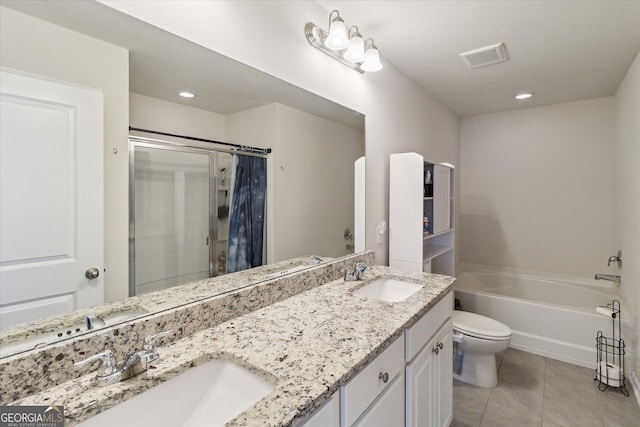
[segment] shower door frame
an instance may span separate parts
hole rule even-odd
[[[165,141],[139,137],[130,135],[129,140],[129,296],[136,296],[136,282],[135,263],[136,259],[135,240],[135,151],[137,147],[207,155],[209,159],[209,231],[208,235],[209,257],[209,277],[217,276],[217,259],[215,255],[218,236],[217,195],[217,171],[216,166],[217,160],[216,151],[224,151],[191,146],[170,141]]]
[[[268,159],[272,149],[267,149],[263,152],[257,152],[256,148],[171,134],[157,133],[168,137],[183,138],[189,141],[163,140],[139,136],[130,134],[128,139],[129,159],[129,296],[135,296],[135,147],[139,146],[184,152],[192,152],[200,154],[209,154],[210,160],[210,176],[209,181],[210,189],[215,189],[210,197],[209,232],[209,277],[218,276],[218,261],[216,255],[216,250],[218,238],[218,201],[217,180],[218,176],[217,159],[217,153],[225,153],[244,156],[259,157],[267,159],[267,169],[269,164]],[[267,227],[265,227],[265,234],[263,260],[267,259],[268,252],[267,247],[268,236]],[[129,130],[143,132],[154,132],[133,128]],[[265,224],[267,223],[268,213],[268,208],[265,212]],[[225,148],[230,145],[237,148]]]

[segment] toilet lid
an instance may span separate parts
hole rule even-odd
[[[484,316],[473,313],[456,310],[454,310],[452,318],[453,328],[467,335],[488,339],[502,339],[510,337],[512,332],[510,328],[498,321]]]

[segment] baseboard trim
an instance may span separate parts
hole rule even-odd
[[[563,342],[549,338],[531,334],[515,330],[512,330],[512,335],[510,347],[549,358],[592,369],[596,368],[596,355],[595,346],[591,348],[586,347]]]

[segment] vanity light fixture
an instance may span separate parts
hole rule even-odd
[[[514,96],[514,99],[521,101],[527,100],[533,97],[533,93],[529,92],[523,92]]]
[[[347,66],[361,73],[378,71],[383,68],[380,59],[378,50],[370,37],[366,42],[356,26],[352,26],[348,30],[338,11],[335,10],[330,13],[329,20],[329,34],[311,22],[307,23],[305,27],[305,35],[310,45]]]
[[[196,96],[192,93],[187,91],[181,91],[180,93],[179,91],[179,96],[183,97],[184,98],[193,98]]]

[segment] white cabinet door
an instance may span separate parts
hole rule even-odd
[[[434,371],[434,363],[435,355],[432,351],[433,345],[433,340],[428,342],[426,346],[411,363],[407,365],[406,372],[406,392],[407,396],[406,425],[410,427],[428,427],[433,425],[434,413],[434,409],[432,406],[433,395]]]
[[[340,407],[339,390],[332,394],[328,401],[301,424],[305,427],[340,427]]]
[[[423,230],[423,176],[424,164],[423,157],[415,153],[399,153],[390,155],[389,221],[389,265],[392,267],[412,271],[422,271]]]
[[[405,401],[404,384],[404,373],[400,373],[373,404],[356,422],[353,426],[372,427],[392,427],[405,425],[405,416],[404,405]]]
[[[434,343],[438,345],[439,352],[435,359],[435,363],[433,364],[435,380],[435,395],[437,399],[435,415],[436,415],[434,426],[449,426],[453,418],[452,407],[453,379],[452,326],[452,321],[450,318],[443,326],[433,339]]]
[[[9,70],[2,68],[0,82],[0,321],[1,327],[103,303],[103,94],[98,91]],[[94,279],[87,278],[84,272],[93,267],[100,275]]]
[[[406,369],[406,425],[413,427],[433,427],[448,426],[452,420],[453,365],[452,344],[452,322],[451,318],[454,293],[450,292],[414,325],[405,331],[407,364]]]
[[[452,325],[450,317],[442,326],[411,363],[407,365],[406,372],[407,379],[406,383],[407,403],[406,411],[407,415],[407,426],[416,427],[444,427],[449,426],[452,420],[452,394],[453,388],[452,357]]]

